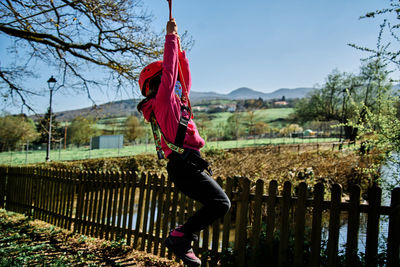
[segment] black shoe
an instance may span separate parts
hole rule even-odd
[[[182,260],[186,264],[189,266],[200,266],[201,262],[199,258],[195,255],[191,246],[191,241],[195,238],[195,234],[189,237],[182,232],[179,231],[179,228],[178,228],[171,231],[168,237],[164,243],[166,247],[176,254],[176,256]]]

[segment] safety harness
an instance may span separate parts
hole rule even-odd
[[[165,156],[161,146],[161,138],[163,138],[167,146],[173,151],[180,154],[184,153],[183,145],[189,121],[193,116],[193,115],[187,89],[186,83],[183,74],[178,55],[178,60],[177,58],[178,66],[178,74],[183,85],[182,92],[180,98],[181,101],[180,119],[174,143],[169,142],[165,136],[162,132],[160,127],[153,112],[152,112],[150,120],[151,125],[154,139],[156,147],[158,158],[161,159],[165,158]],[[167,0],[169,4],[169,11],[170,21],[172,18],[172,0]]]
[[[195,153],[194,153],[189,149],[184,149],[183,146],[189,121],[193,119],[193,115],[188,93],[187,87],[179,59],[179,53],[177,56],[179,81],[181,82],[182,88],[180,96],[180,102],[181,106],[180,113],[180,119],[174,143],[169,142],[163,133],[156,119],[154,112],[151,113],[150,120],[151,125],[157,153],[159,159],[165,158],[165,155],[162,149],[161,143],[161,139],[163,139],[167,146],[174,152],[178,153],[181,159],[185,160],[188,164],[193,166],[202,171],[206,169],[211,176],[213,175],[209,162],[208,162]],[[172,0],[166,0],[169,2],[169,6],[170,22],[172,18]]]

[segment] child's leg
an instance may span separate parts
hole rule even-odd
[[[182,231],[189,234],[197,232],[204,229],[208,226],[212,224],[215,220],[224,216],[229,209],[231,204],[229,199],[218,183],[205,173],[200,171],[178,158],[174,158],[169,161],[167,169],[170,178],[182,193],[193,199],[202,203],[203,207],[199,210],[191,217],[187,221],[181,228]]]

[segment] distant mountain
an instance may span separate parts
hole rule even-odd
[[[265,93],[258,91],[245,87],[241,87],[227,94],[220,94],[213,92],[207,92],[207,93],[191,91],[190,95],[191,101],[195,103],[203,100],[222,99],[236,100],[245,99],[256,99],[261,98],[265,100],[282,98],[284,95],[286,99],[295,98],[302,98],[306,96],[310,92],[316,88],[298,88],[292,89],[282,88],[277,90],[270,93]]]
[[[141,99],[129,99],[125,100],[110,102],[103,104],[86,108],[79,109],[59,112],[55,113],[57,120],[62,121],[69,121],[78,116],[83,116],[85,117],[90,116],[94,118],[117,117],[122,117],[132,115],[139,115],[136,107],[140,100]]]
[[[282,98],[284,95],[286,99],[295,98],[301,98],[306,96],[311,91],[315,88],[298,88],[292,89],[282,88],[270,93],[265,93],[245,87],[241,87],[227,94],[221,94],[213,92],[202,92],[190,91],[190,97],[192,104],[195,104],[205,100],[205,101],[217,99],[239,100],[244,99],[256,99],[261,98],[265,100]],[[131,115],[138,115],[136,107],[141,99],[129,99],[119,101],[111,102],[91,107],[73,110],[59,112],[55,113],[58,121],[69,121],[78,116],[90,116],[95,118],[114,117],[119,117]]]

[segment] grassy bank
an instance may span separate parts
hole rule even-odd
[[[109,157],[123,157],[144,154],[150,154],[155,155],[155,147],[153,141],[148,144],[142,144],[126,146],[120,149],[101,149],[91,150],[87,147],[75,148],[70,149],[52,150],[50,154],[50,159],[53,161],[60,161],[79,160]],[[308,139],[296,138],[262,138],[258,139],[241,140],[221,141],[213,141],[207,142],[205,148],[204,146],[203,151],[213,149],[227,149],[248,147],[257,146],[263,146],[271,144],[299,144],[310,143],[333,142],[338,140],[335,138],[312,138]],[[44,162],[46,157],[46,150],[40,150],[38,151],[18,151],[4,152],[0,153],[0,164],[11,165],[18,165]]]
[[[133,250],[124,244],[123,240],[112,242],[75,234],[37,220],[30,220],[26,216],[0,209],[0,266],[94,266],[161,266],[165,267],[170,266],[180,266],[178,263],[146,253]]]
[[[332,144],[323,147],[309,146],[288,145],[284,146],[263,146],[224,150],[220,149],[202,151],[203,155],[211,164],[215,177],[222,177],[245,176],[252,180],[261,179],[267,182],[271,180],[278,180],[278,184],[283,184],[284,181],[289,180],[295,183],[304,180],[311,185],[317,182],[321,181],[328,185],[339,182],[346,189],[349,184],[359,184],[364,190],[375,180],[375,173],[364,171],[373,163],[379,165],[379,158],[373,155],[365,156],[360,155],[354,147],[346,147],[341,151],[332,151]],[[39,163],[35,165],[46,167],[60,168],[94,171],[119,171],[144,172],[148,171],[160,173],[166,173],[166,160],[158,160],[155,154],[142,154],[137,156],[119,157],[112,157],[64,162]]]

